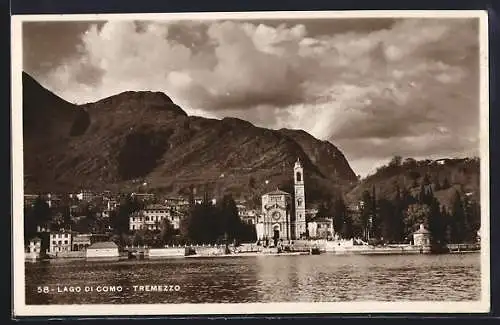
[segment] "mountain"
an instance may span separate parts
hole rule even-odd
[[[352,204],[360,200],[364,191],[369,191],[371,194],[374,188],[377,198],[393,198],[396,194],[398,188],[402,190],[406,189],[413,194],[417,194],[423,184],[431,186],[434,194],[441,204],[449,208],[454,195],[457,191],[462,195],[466,195],[473,201],[479,202],[480,198],[480,162],[479,158],[471,158],[428,160],[417,161],[409,157],[403,161],[396,157],[392,162],[385,166],[380,167],[374,174],[365,178],[346,195],[347,200]]]
[[[186,193],[192,185],[199,192],[207,190],[216,196],[230,191],[234,196],[251,200],[278,186],[286,190],[291,190],[293,164],[299,157],[304,165],[309,198],[315,200],[328,195],[333,191],[352,185],[357,179],[344,156],[332,143],[318,140],[301,130],[274,130],[257,127],[246,121],[234,118],[210,119],[188,115],[165,94],[158,92],[126,92],[92,103],[76,105],[67,102],[44,88],[28,75],[23,72],[23,100],[25,175],[25,192],[67,192],[85,188],[97,190],[134,191],[145,189],[174,195]]]

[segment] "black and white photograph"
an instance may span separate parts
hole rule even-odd
[[[484,313],[490,310],[489,248],[489,151],[487,15],[482,11],[324,12],[276,12],[86,15],[20,15],[12,17],[12,93],[14,313],[20,316],[80,315],[158,315],[383,312]]]

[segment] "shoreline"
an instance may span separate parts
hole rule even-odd
[[[26,258],[24,263],[30,263],[45,262],[53,260],[56,261],[64,261],[83,260],[95,262],[104,261],[118,261],[135,260],[139,261],[144,260],[181,259],[212,258],[231,258],[283,256],[295,256],[316,255],[309,252],[240,252],[242,253],[224,254],[197,254],[182,256],[177,255],[145,256],[142,258],[129,258],[125,256],[102,258],[98,259],[82,257],[67,257],[45,258]],[[390,251],[386,249],[378,250],[371,249],[364,251],[323,251],[318,255],[331,257],[336,256],[351,256],[355,255],[370,256],[407,255],[449,255],[480,253],[482,250],[475,250],[453,251],[441,253],[436,253],[413,251]]]

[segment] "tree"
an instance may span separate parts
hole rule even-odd
[[[426,173],[423,178],[423,182],[422,180],[423,185],[427,186],[431,184],[430,178],[429,174]]]
[[[40,196],[38,196],[35,201],[33,207],[33,215],[36,220],[40,223],[45,223],[50,221],[51,219],[51,209],[45,200]]]
[[[360,226],[363,232],[363,236],[364,238],[368,238],[368,229],[371,216],[372,217],[373,213],[372,208],[373,210],[372,198],[369,191],[365,190],[362,194],[362,204],[360,214]]]
[[[466,212],[466,222],[468,225],[468,231],[466,235],[466,241],[471,242],[475,242],[477,237],[477,232],[479,231],[481,224],[481,211],[479,203],[475,201],[469,202],[467,199],[466,209],[465,214]]]
[[[315,218],[327,218],[331,217],[331,209],[329,205],[329,201],[325,202],[323,202],[319,205],[318,210],[315,216]]]
[[[417,228],[419,224],[423,224],[428,227],[429,216],[430,214],[430,209],[428,205],[419,203],[417,203],[409,206],[406,211],[404,224],[405,226],[405,234],[406,238],[409,238]]]
[[[226,234],[229,241],[239,240],[241,236],[241,221],[238,214],[238,210],[235,202],[231,195],[225,195],[221,201],[218,207],[218,212],[221,218],[221,233]]]
[[[441,189],[445,190],[446,189],[450,188],[451,186],[449,181],[447,177],[445,177],[443,181],[443,183],[441,187]]]
[[[433,196],[429,198],[429,208],[428,225],[431,236],[431,240],[433,245],[442,246],[446,241],[446,221],[442,215],[440,205],[438,200]]]
[[[39,195],[35,200],[32,207],[24,206],[24,230],[25,238],[28,239],[35,236],[37,232],[37,226],[48,226],[51,220],[51,209],[45,200]]]
[[[385,199],[381,199],[379,202],[380,214],[380,235],[384,241],[391,242],[396,242],[400,240],[401,235],[400,230],[397,224],[399,220],[397,220],[396,208],[389,200]]]
[[[381,221],[379,215],[379,207],[377,201],[375,186],[372,186],[371,208],[371,214],[369,222],[369,225],[370,237],[379,238],[380,236],[381,225]]]
[[[31,207],[24,206],[24,234],[25,240],[28,240],[36,235],[37,229],[37,221],[34,215],[33,208]]]
[[[353,238],[354,236],[353,217],[348,215],[344,220],[341,231],[342,238],[347,238],[345,239]]]
[[[417,166],[417,163],[415,159],[413,158],[406,158],[403,163],[403,166],[411,168],[413,168]]]
[[[215,243],[220,236],[220,216],[218,215],[216,207],[214,207],[212,203],[208,201],[205,201],[201,204],[196,204],[190,209],[190,213],[188,215],[181,223],[181,234],[182,234],[191,241],[195,243]]]
[[[344,225],[347,218],[347,209],[346,205],[342,196],[338,196],[340,197],[336,198],[333,204],[333,224],[335,232],[340,233],[341,237],[345,237],[346,234],[343,231],[348,229],[344,229]]]
[[[389,166],[392,167],[397,167],[401,166],[402,162],[402,157],[400,156],[394,156],[389,163]]]
[[[167,218],[164,218],[161,223],[160,228],[160,238],[163,244],[163,245],[167,244],[171,242],[176,232],[173,225],[172,224]]]
[[[455,191],[452,201],[451,206],[451,239],[457,243],[461,243],[465,241],[466,237],[466,219],[465,212],[462,200],[458,191]]]
[[[239,239],[243,242],[255,242],[257,239],[257,237],[255,225],[251,224],[241,223],[241,232],[240,237]]]
[[[120,204],[119,208],[116,214],[110,216],[111,220],[111,224],[116,233],[129,233],[129,219],[132,214],[139,211],[144,208],[144,203],[140,202],[137,198],[130,195],[128,195]]]
[[[437,176],[436,174],[434,178],[433,177],[433,182],[432,182],[434,187],[434,191],[438,191],[442,189],[441,184],[439,178],[438,174]]]
[[[254,177],[252,176],[250,176],[249,181],[249,187],[253,189],[254,187],[255,189],[256,182]]]

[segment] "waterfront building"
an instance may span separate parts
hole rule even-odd
[[[52,253],[67,252],[71,251],[72,239],[72,235],[70,231],[62,230],[61,231],[55,232],[51,232],[49,238],[49,252]]]
[[[334,233],[333,220],[329,218],[317,218],[307,224],[309,237],[319,239],[326,239],[333,238]]]
[[[119,257],[119,251],[118,247],[115,243],[110,241],[105,241],[107,242],[97,242],[89,246],[86,250],[86,257],[89,258],[100,258]]]
[[[246,210],[239,213],[240,220],[244,223],[254,225],[257,223],[258,215],[258,213],[254,210]]]
[[[262,196],[262,207],[263,221],[256,226],[258,239],[292,239],[291,220],[290,212],[291,196],[290,194],[277,188],[275,191],[269,192]]]
[[[257,223],[257,211],[253,210],[254,209],[249,209],[244,205],[240,203],[239,202],[236,206],[238,210],[238,215],[240,219],[243,223],[254,225]]]
[[[129,229],[133,231],[141,229],[156,230],[161,230],[161,226],[164,219],[167,219],[173,225],[174,229],[179,229],[182,216],[182,214],[166,205],[156,204],[149,205],[143,210],[130,216],[129,219]]]
[[[82,251],[88,248],[92,243],[92,234],[74,234],[72,244],[72,250],[75,251]]]
[[[303,167],[299,159],[298,158],[294,166],[294,187],[295,197],[294,201],[295,207],[295,218],[294,222],[295,238],[300,238],[306,234],[306,215],[305,210],[306,206],[305,189]]]
[[[416,231],[413,234],[413,244],[416,246],[430,246],[431,244],[431,236],[429,231],[425,228],[423,224],[420,224],[420,228]]]
[[[40,257],[42,244],[42,239],[38,237],[35,237],[31,239],[30,238],[29,243],[27,248],[26,255],[27,257],[35,259]]]
[[[303,166],[298,158],[293,168],[294,186],[294,196],[278,188],[274,191],[264,194],[261,199],[262,203],[262,219],[257,217],[256,231],[258,240],[269,239],[281,239],[286,240],[299,239],[307,235],[306,230],[306,204]]]

